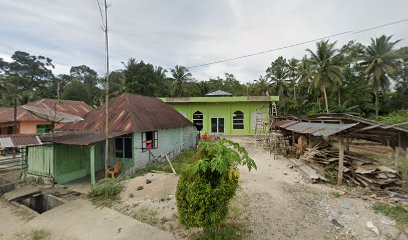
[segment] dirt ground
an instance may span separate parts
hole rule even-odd
[[[372,209],[373,202],[359,198],[343,195],[343,191],[337,187],[319,184],[309,184],[304,182],[301,175],[295,171],[287,160],[281,157],[275,158],[260,147],[254,146],[252,138],[240,137],[230,138],[246,147],[250,155],[256,162],[259,170],[250,172],[241,166],[240,188],[231,206],[230,219],[245,226],[249,231],[244,239],[406,239],[406,231],[399,229],[391,219],[374,213]],[[189,239],[198,229],[188,230],[184,229],[177,221],[177,210],[175,196],[177,177],[172,174],[162,173],[152,173],[128,181],[126,189],[122,194],[122,202],[114,206],[118,211],[166,231],[171,232],[176,239]],[[370,230],[366,225],[370,220],[379,230],[379,235]],[[146,179],[153,181],[146,185]]]
[[[240,187],[231,204],[229,221],[243,225],[248,232],[243,239],[407,239],[407,231],[388,218],[373,212],[372,208],[373,202],[349,195],[344,193],[344,188],[320,184],[309,184],[304,182],[301,175],[295,170],[287,160],[282,157],[275,157],[254,144],[252,138],[244,137],[230,137],[235,141],[246,147],[250,155],[256,162],[258,170],[249,172],[246,168],[241,167]],[[134,233],[131,229],[137,225],[138,221],[149,224],[170,234],[176,239],[190,239],[199,229],[185,229],[178,223],[175,193],[178,180],[178,176],[167,173],[150,173],[125,182],[125,188],[121,195],[121,201],[115,204],[112,209],[100,210],[92,208],[89,202],[85,199],[71,201],[69,205],[65,204],[36,217],[2,200],[0,202],[0,239],[13,239],[13,232],[29,227],[50,226],[51,232],[60,236],[67,234],[73,229],[77,234],[74,239],[81,239],[81,230],[89,228],[86,222],[93,222],[92,218],[103,219],[97,224],[107,235],[115,233],[115,239],[133,239],[125,237]],[[63,215],[66,207],[69,212],[82,207],[79,211],[59,220],[58,216]],[[370,220],[379,230],[379,234],[375,233],[366,226]],[[60,225],[67,225],[65,219],[72,221],[71,225],[54,232]],[[116,221],[114,226],[110,227],[108,216],[121,220]],[[92,233],[99,234],[97,228]],[[119,231],[121,225],[126,226]]]

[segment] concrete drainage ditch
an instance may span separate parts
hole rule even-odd
[[[40,192],[39,193],[35,193],[30,195],[18,198],[13,200],[12,203],[21,207],[27,207],[31,210],[33,210],[38,213],[41,214],[45,212],[61,205],[65,203],[65,200],[62,199],[52,195]]]

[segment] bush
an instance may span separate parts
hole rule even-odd
[[[103,206],[109,206],[115,201],[119,199],[119,195],[123,188],[123,186],[119,179],[112,179],[106,178],[101,180],[94,186],[93,186],[89,194],[89,196],[94,204],[100,205]]]
[[[213,229],[218,227],[225,219],[228,213],[228,205],[231,199],[235,194],[238,185],[239,173],[237,169],[237,165],[246,165],[249,170],[256,167],[255,162],[249,158],[246,150],[238,144],[224,139],[219,141],[200,141],[198,149],[199,160],[190,168],[182,174],[177,187],[176,195],[179,217],[179,221],[184,225],[188,227],[202,227],[206,229]]]

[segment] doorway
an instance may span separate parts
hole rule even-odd
[[[224,133],[224,118],[211,118],[211,132],[214,133]]]

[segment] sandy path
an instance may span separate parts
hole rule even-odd
[[[249,217],[245,220],[252,231],[246,239],[407,239],[396,228],[389,225],[389,220],[374,213],[371,208],[372,203],[360,199],[344,197],[335,198],[331,193],[339,190],[327,185],[304,183],[300,174],[290,168],[291,164],[284,158],[273,159],[273,155],[271,155],[260,147],[255,147],[251,138],[241,138],[230,138],[248,149],[249,154],[256,162],[258,170],[249,172],[244,166],[240,168],[242,189],[249,197],[249,204],[244,215]],[[380,230],[381,234],[377,235],[369,230],[366,226],[367,221],[373,221]],[[331,219],[335,219],[344,226],[340,228],[333,225]],[[344,209],[339,206],[345,203],[351,208]]]

